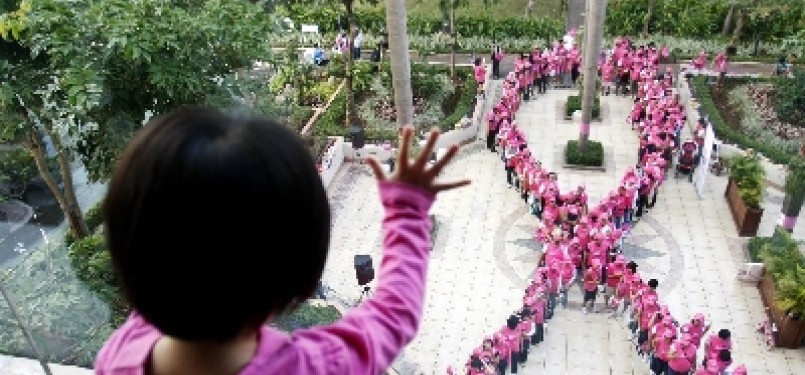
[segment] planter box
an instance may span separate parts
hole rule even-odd
[[[777,333],[775,336],[775,346],[787,348],[796,349],[805,341],[805,320],[801,319],[795,319],[775,306],[774,301],[775,294],[774,285],[770,275],[766,274],[760,280],[758,285],[763,303],[767,310],[769,322],[777,326]]]
[[[730,178],[725,194],[727,200],[734,220],[738,231],[739,236],[746,237],[752,237],[756,236],[763,213],[763,209],[755,209],[747,207],[740,196],[737,185],[734,180]]]

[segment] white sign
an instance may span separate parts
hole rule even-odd
[[[314,33],[318,34],[319,30],[318,25],[312,24],[302,24],[301,27],[301,32],[304,33]]]
[[[711,155],[715,137],[711,124],[708,121],[705,130],[704,144],[699,164],[695,172],[694,183],[699,198],[702,198],[704,194],[704,188],[707,176],[709,172]]]

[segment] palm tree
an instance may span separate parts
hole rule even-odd
[[[413,123],[413,94],[411,84],[411,72],[409,50],[409,40],[407,32],[406,0],[387,0],[386,17],[390,55],[390,64],[394,94],[394,99],[397,116],[396,122],[399,128]]]

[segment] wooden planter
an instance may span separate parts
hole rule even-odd
[[[756,236],[763,213],[763,209],[748,208],[740,196],[737,185],[731,177],[724,195],[727,200],[740,237],[752,237]]]
[[[775,324],[777,328],[777,334],[775,337],[775,347],[781,347],[795,349],[799,348],[802,343],[805,342],[805,319],[795,319],[786,313],[778,309],[774,304],[775,294],[774,284],[769,274],[765,274],[761,279],[758,285],[763,303],[767,310],[769,322]]]

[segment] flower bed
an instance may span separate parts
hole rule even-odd
[[[776,164],[787,164],[793,155],[781,149],[765,140],[746,133],[741,126],[741,117],[739,109],[730,104],[728,94],[731,89],[737,86],[751,81],[758,82],[770,82],[774,80],[772,79],[727,78],[723,89],[713,89],[708,83],[708,77],[702,76],[695,76],[690,79],[694,95],[700,103],[702,114],[708,118],[714,127],[715,132],[718,138],[727,143],[733,143],[745,149],[754,149]]]

